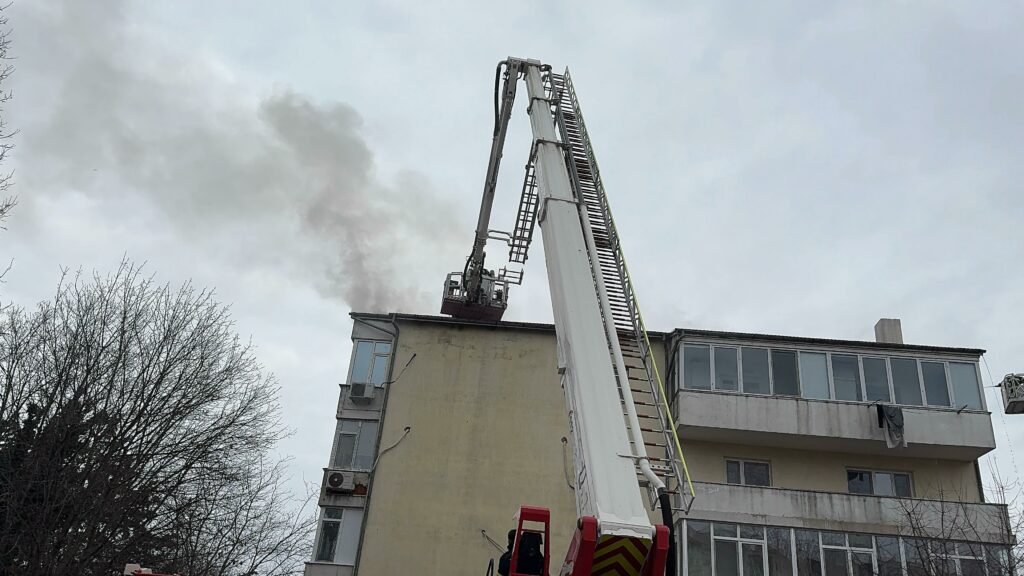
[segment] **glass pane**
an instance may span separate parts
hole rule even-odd
[[[822,353],[816,353],[800,352],[799,357],[802,388],[802,395],[806,398],[829,399],[830,397],[826,355]]]
[[[917,360],[901,358],[891,358],[890,363],[896,403],[907,405],[922,405]]]
[[[391,350],[391,342],[376,342],[374,351],[377,354],[389,355]]]
[[[340,421],[341,428],[340,429],[341,432],[347,432],[353,434],[358,434],[360,426],[360,421],[351,419],[344,419]]]
[[[972,557],[979,558],[983,556],[982,544],[978,544],[963,542],[956,543],[957,555],[964,557]]]
[[[370,341],[358,341],[356,344],[356,350],[349,378],[350,383],[366,383],[369,376],[374,343]]]
[[[931,556],[926,547],[926,541],[918,539],[905,539],[903,543],[904,553],[909,576],[930,576],[926,567],[926,560]]]
[[[715,576],[739,576],[738,568],[737,547],[737,542],[724,540],[716,540],[714,545],[715,557]]]
[[[334,461],[334,468],[346,469],[351,468],[357,439],[356,435],[347,433],[343,433],[339,435],[338,446]]]
[[[355,508],[347,508],[344,515],[337,553],[336,562],[345,565],[354,565],[362,523],[363,510]]]
[[[385,383],[387,371],[389,363],[389,356],[379,355],[374,355],[373,360],[373,365],[370,382],[376,386],[380,386]]]
[[[873,549],[872,535],[864,534],[856,534],[850,533],[848,536],[849,546],[852,548]]]
[[[880,472],[875,474],[874,479],[874,492],[876,495],[887,496],[895,496],[892,473]]]
[[[866,392],[866,400],[873,401],[891,402],[890,396],[886,363],[885,358],[865,358],[862,359]]]
[[[771,350],[772,366],[772,374],[774,390],[774,394],[779,395],[785,395],[798,396],[800,392],[798,378],[796,352],[791,351]]]
[[[768,463],[744,462],[744,484],[752,486],[770,486],[770,469]]]
[[[762,540],[764,539],[764,526],[748,525],[740,525],[739,529],[740,538]]]
[[[985,571],[984,562],[979,559],[960,559],[960,565],[961,571],[960,576],[985,576]]]
[[[821,538],[822,544],[825,545],[846,546],[846,537],[845,533],[837,532],[821,532]]]
[[[343,515],[343,508],[324,508],[324,518],[329,519],[335,519],[340,520]]]
[[[726,472],[727,474],[727,483],[732,484],[741,484],[740,466],[740,462],[731,460],[726,462],[727,468]]]
[[[710,354],[709,346],[699,345],[684,345],[684,387],[694,389],[711,389],[710,366],[710,362],[709,358]]]
[[[316,561],[334,562],[334,556],[337,544],[338,535],[341,522],[337,521],[328,521],[322,522],[320,540],[316,556]]]
[[[905,497],[911,497],[912,495],[911,483],[909,475],[905,474],[894,474],[894,490],[896,496]]]
[[[737,350],[734,348],[728,348],[714,347],[715,363],[715,388],[721,390],[728,390],[735,391],[739,390],[737,359]]]
[[[902,565],[898,538],[890,537],[884,537],[878,536],[876,540],[878,559],[879,576],[903,576]]]
[[[951,558],[940,558],[936,560],[936,562],[938,568],[936,576],[957,576],[956,561]]]
[[[732,524],[720,523],[716,522],[713,526],[714,535],[717,537],[722,537],[737,538],[737,524]]]
[[[758,394],[770,394],[770,388],[768,364],[768,349],[754,348],[743,347],[742,352],[743,380],[743,391],[747,393]]]
[[[689,574],[711,574],[711,543],[710,524],[706,522],[687,521],[686,526],[687,537],[686,546],[686,552]]]
[[[856,356],[852,356],[833,354],[831,358],[832,366],[833,381],[835,389],[835,398],[841,400],[849,400],[858,401],[862,398],[861,393],[859,367]]]
[[[981,409],[982,405],[978,380],[977,377],[976,365],[963,363],[950,363],[949,365],[956,406],[959,407],[966,406],[971,409]]]
[[[926,400],[928,405],[949,406],[950,402],[944,363],[936,362],[921,362],[921,367],[923,376],[926,395]]]
[[[1007,549],[999,546],[986,546],[986,564],[988,568],[988,576],[1005,576],[1010,573],[1008,559]]]
[[[825,569],[825,576],[849,576],[849,568],[847,562],[847,554],[846,550],[825,548],[823,554]]]
[[[357,449],[353,467],[362,470],[370,470],[375,459],[375,452],[377,436],[378,423],[374,421],[364,421],[359,436]]]
[[[778,528],[768,527],[767,534],[769,576],[792,576],[792,551],[790,541],[790,529],[786,528]]]
[[[848,486],[848,492],[852,494],[872,494],[871,473],[866,471],[847,470]]]
[[[817,531],[795,530],[797,560],[798,576],[821,576],[821,562],[820,549]]]
[[[764,576],[764,566],[763,545],[759,544],[743,543],[742,546],[743,568],[743,576]]]
[[[874,572],[872,554],[863,552],[852,552],[851,554],[852,570],[853,576],[873,576]]]

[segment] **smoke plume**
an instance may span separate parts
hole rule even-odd
[[[417,293],[414,280],[425,259],[457,254],[450,219],[455,212],[417,172],[402,172],[386,178],[378,174],[372,151],[364,138],[362,118],[352,107],[340,102],[319,102],[283,87],[257,98],[245,93],[229,71],[190,47],[162,45],[127,23],[125,2],[105,2],[101,11],[95,3],[64,0],[38,3],[24,9],[17,27],[21,53],[41,55],[19,65],[27,76],[17,98],[29,98],[37,117],[21,118],[22,142],[18,152],[18,168],[23,200],[56,202],[75,194],[125,207],[125,214],[110,214],[110,221],[133,218],[129,205],[171,227],[182,245],[200,251],[241,272],[256,267],[303,279],[324,296],[342,300],[355,310],[420,310],[433,307],[434,294]]]

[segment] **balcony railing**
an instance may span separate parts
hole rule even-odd
[[[995,448],[995,441],[989,414],[984,412],[916,407],[903,407],[905,436],[909,446],[895,450],[887,448],[882,429],[878,424],[876,406],[862,403],[683,389],[678,393],[675,407],[683,439],[842,452],[960,460],[967,461],[974,460]]]
[[[1007,510],[1004,505],[820,492],[695,482],[695,501],[688,518],[715,521],[887,535],[899,535],[1004,544],[1008,542]]]

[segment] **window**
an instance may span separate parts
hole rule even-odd
[[[781,395],[798,396],[800,392],[796,352],[792,351],[776,350],[771,350],[773,389],[775,395]]]
[[[976,363],[849,353],[782,349],[748,346],[683,343],[680,349],[682,386],[689,389],[731,391],[762,395],[795,396],[811,399],[833,399],[846,401],[893,403],[908,406],[937,406],[980,410],[984,408],[984,400]]]
[[[822,553],[825,567],[824,576],[871,576],[876,573],[874,569],[875,557],[873,540],[870,535],[858,534],[849,534],[833,532],[821,532]]]
[[[766,559],[765,554],[765,528],[761,526],[756,526],[715,523],[713,527],[714,551],[714,574],[718,576],[765,576]],[[707,572],[696,572],[701,575]]]
[[[905,473],[879,471],[857,470],[847,470],[848,492],[852,494],[865,494],[883,496],[911,497],[912,495],[910,475]]]
[[[937,573],[946,576],[1005,576],[1009,575],[1007,547],[1001,546],[854,533],[833,532],[700,521],[685,521],[681,528],[685,533],[685,553],[689,576],[794,576],[867,576],[929,576]]]
[[[921,369],[923,377],[926,395],[927,405],[946,406],[950,406],[950,399],[945,370],[945,364],[940,362],[921,362]]]
[[[826,399],[831,398],[826,353],[799,352],[801,378],[803,387],[803,396],[807,398]]]
[[[771,486],[770,469],[770,464],[766,462],[735,460],[726,460],[726,469],[727,483],[752,486]]]
[[[718,347],[717,345],[714,349],[715,364],[714,369],[714,388],[718,390],[724,390],[735,391],[739,390],[739,376],[737,358],[737,348]]]
[[[338,441],[333,464],[333,468],[353,470],[370,470],[374,461],[378,428],[378,422],[369,420],[341,419],[339,423]]]
[[[768,567],[769,576],[792,576],[792,550],[790,542],[790,529],[786,528],[781,528],[767,527]]]
[[[363,510],[358,508],[324,508],[321,518],[320,534],[316,548],[315,561],[326,562],[347,565],[354,565],[362,522]]]
[[[768,350],[763,348],[742,347],[742,366],[743,392],[757,394],[771,394],[769,375]]]
[[[950,362],[949,366],[956,408],[967,406],[966,407],[972,409],[982,409],[982,404],[976,366],[973,364]]]
[[[879,401],[887,403],[891,402],[889,384],[887,365],[885,358],[862,357],[862,359],[866,396],[867,401]]]
[[[710,356],[710,347],[705,345],[684,345],[684,364],[683,368],[684,378],[684,387],[692,389],[711,389]]]
[[[687,521],[685,525],[686,533],[686,553],[688,570],[689,574],[697,575],[712,574],[711,552],[711,527],[709,522]]]
[[[919,406],[923,404],[917,362],[916,360],[904,358],[891,358],[890,361],[896,404],[915,405]]]
[[[835,398],[839,400],[846,400],[861,401],[861,389],[860,376],[857,356],[847,355],[831,354],[833,380],[835,388]]]
[[[372,384],[376,386],[382,386],[385,382],[387,372],[390,360],[391,342],[379,341],[360,340],[355,342],[355,348],[349,380],[349,384]]]

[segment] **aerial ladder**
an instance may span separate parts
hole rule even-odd
[[[576,94],[568,71],[558,75],[540,61],[509,58],[498,65],[495,80],[495,128],[473,248],[462,271],[447,275],[441,312],[461,318],[499,321],[506,309],[509,286],[522,282],[522,269],[486,269],[484,248],[489,239],[506,243],[510,265],[525,264],[536,224],[541,228],[557,342],[558,368],[568,410],[574,466],[574,490],[578,518],[576,531],[559,573],[564,576],[619,574],[643,576],[674,574],[673,511],[675,504],[687,511],[693,499],[693,491],[663,383],[643,321]],[[520,78],[525,81],[529,103],[527,109],[533,137],[514,228],[510,233],[492,230],[489,223],[508,122]],[[524,522],[548,523],[548,510],[523,505],[519,512],[510,573],[515,574]],[[652,524],[645,505],[661,512],[661,524]],[[543,574],[547,576],[549,557],[545,551]]]

